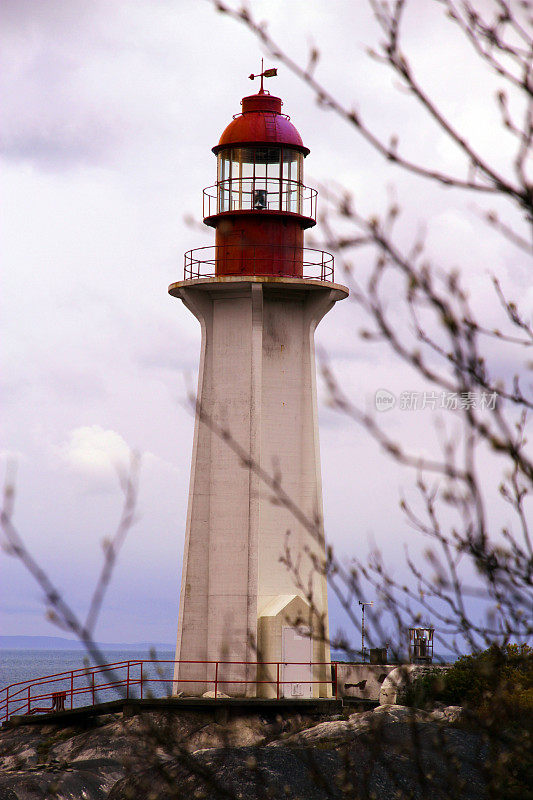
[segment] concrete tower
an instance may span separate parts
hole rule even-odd
[[[204,223],[216,229],[216,245],[186,252],[184,280],[170,285],[168,293],[180,299],[200,323],[202,335],[198,395],[202,415],[196,417],[179,615],[174,691],[194,696],[215,688],[231,696],[330,696],[329,646],[322,635],[321,617],[327,634],[327,582],[313,564],[325,561],[322,522],[313,536],[284,505],[277,504],[253,465],[244,463],[211,425],[224,427],[255,464],[271,474],[278,471],[284,491],[310,520],[322,520],[322,502],[313,332],[321,319],[349,291],[333,282],[333,256],[303,247],[304,230],[316,224],[316,191],[303,185],[303,159],[309,152],[288,117],[281,113],[282,101],[263,90],[263,72],[259,93],[242,99],[242,113],[233,119],[212,151],[217,155],[217,183],[204,190]],[[279,561],[287,545],[298,567],[299,577]],[[310,584],[316,613],[312,613],[305,593]],[[275,663],[257,668],[256,661]],[[308,662],[294,667],[286,662]]]

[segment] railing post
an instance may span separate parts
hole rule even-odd
[[[278,661],[277,663],[277,698],[279,701],[280,693],[280,665]]]
[[[127,699],[129,699],[130,678],[130,661],[128,661],[127,664]]]
[[[215,695],[215,699],[217,698],[218,678],[218,667],[219,663],[217,660],[215,668],[215,689],[214,691]]]
[[[92,705],[96,704],[95,703],[95,679],[94,672],[92,672]]]
[[[338,699],[338,664],[339,663],[335,662],[335,699]]]
[[[70,706],[72,711],[73,705],[73,671],[71,671],[70,692],[70,701],[71,705]]]
[[[9,718],[9,687],[10,689],[9,685],[6,690],[6,722]]]
[[[140,679],[140,698],[142,701],[143,697],[143,663],[141,660]]]
[[[31,687],[29,686],[28,687],[27,707],[27,712],[29,715],[30,711],[30,691]]]

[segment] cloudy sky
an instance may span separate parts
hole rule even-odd
[[[130,447],[143,452],[139,518],[124,546],[96,633],[100,641],[175,641],[193,422],[184,404],[187,387],[195,384],[200,342],[198,326],[178,301],[167,296],[167,284],[182,278],[183,251],[212,243],[212,230],[186,224],[187,217],[201,218],[201,189],[216,180],[216,161],[210,150],[253,86],[246,76],[259,68],[262,50],[248,31],[200,0],[3,0],[1,85],[3,102],[1,152],[4,197],[2,232],[2,464],[11,456],[17,461],[16,525],[31,550],[81,616],[86,612],[102,559],[101,540],[113,533],[122,505],[116,466],[126,464]],[[481,199],[441,189],[407,176],[382,161],[344,122],[319,109],[310,92],[283,67],[269,88],[280,96],[311,153],[305,162],[307,185],[337,181],[350,188],[362,213],[381,213],[393,187],[404,210],[398,236],[405,245],[424,228],[429,258],[444,269],[460,266],[474,305],[491,324],[499,319],[488,273],[498,274],[507,292],[531,313],[533,294],[525,257],[480,222],[479,209],[490,207]],[[272,33],[303,62],[310,45],[320,45],[319,78],[346,102],[354,105],[380,134],[398,132],[406,152],[453,171],[463,168],[458,152],[424,118],[386,70],[367,56],[381,36],[366,4],[345,0],[257,0],[250,5],[259,18],[269,18]],[[406,542],[416,550],[417,540],[397,509],[401,490],[408,491],[413,478],[386,461],[366,434],[321,404],[320,415],[326,532],[339,553],[363,555],[375,544],[398,564]],[[405,45],[427,86],[456,124],[502,169],[509,160],[510,142],[500,127],[491,82],[435,4],[414,0],[407,17]],[[371,405],[376,389],[417,390],[421,382],[383,349],[372,349],[357,338],[364,321],[355,305],[346,300],[323,323],[316,336],[359,406]],[[19,562],[1,554],[1,634],[53,635],[58,632],[45,618],[41,593]],[[386,417],[389,432],[405,434],[413,448],[433,449],[436,441],[431,413],[394,410]],[[343,621],[333,605],[333,627]],[[503,205],[499,212],[519,226]]]

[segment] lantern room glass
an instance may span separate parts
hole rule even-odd
[[[218,206],[217,213],[239,210],[269,210],[301,213],[302,202],[303,156],[300,152],[292,148],[266,146],[224,148],[219,152],[217,166]]]

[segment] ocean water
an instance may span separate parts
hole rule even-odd
[[[19,682],[34,682],[30,687],[31,706],[50,706],[50,699],[38,700],[39,695],[57,691],[67,691],[66,708],[70,707],[70,675],[55,677],[46,682],[37,683],[37,679],[73,670],[79,671],[74,680],[75,694],[72,701],[75,707],[92,703],[92,680],[83,671],[86,665],[84,652],[80,650],[20,650],[0,650],[0,718],[5,714],[6,687]],[[158,664],[143,664],[142,675],[144,697],[149,692],[156,697],[164,696],[170,691],[173,665],[165,662],[174,660],[174,653],[169,651],[157,651],[156,657],[162,661]],[[131,650],[113,650],[105,653],[105,663],[109,664],[129,661],[151,660],[152,656],[147,651]],[[107,676],[102,673],[95,675],[95,700],[101,702],[120,698],[122,690],[97,688],[110,681]],[[10,698],[15,695],[13,702],[16,706],[27,706],[27,683],[22,687],[11,687],[9,692]],[[131,696],[139,696],[141,671],[139,663],[130,667],[130,679],[138,682],[130,690]],[[127,675],[126,665],[115,668],[114,675],[120,680],[125,680]]]

